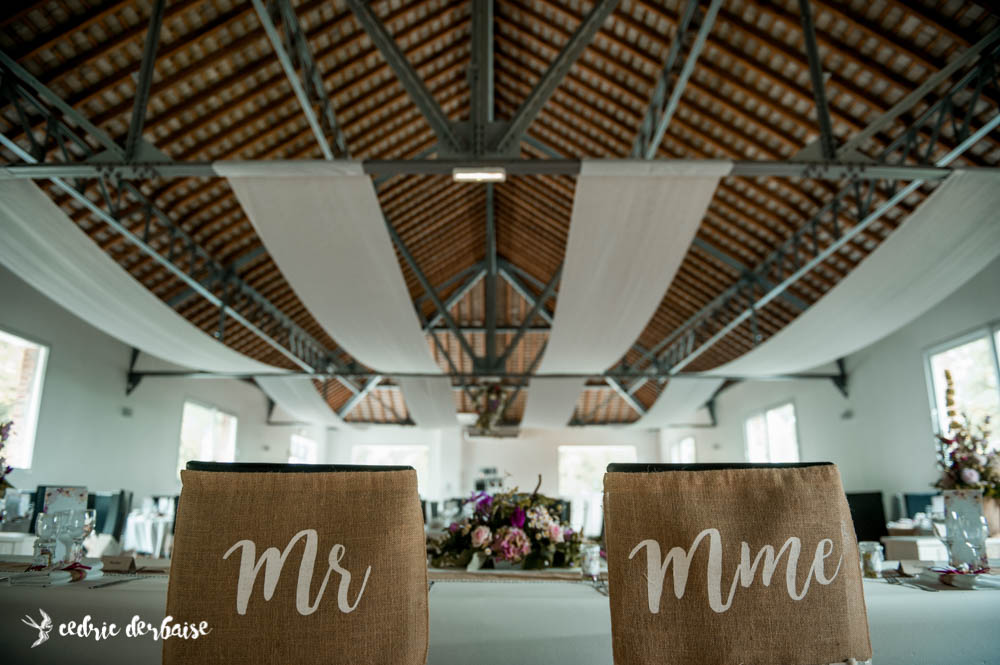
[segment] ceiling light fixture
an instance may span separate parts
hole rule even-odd
[[[504,167],[496,166],[497,167],[486,166],[484,167],[457,167],[452,170],[452,177],[454,182],[469,183],[493,183],[506,181],[506,171]]]

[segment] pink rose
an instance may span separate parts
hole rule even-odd
[[[480,548],[489,543],[492,534],[488,526],[482,525],[473,530],[471,536],[471,543],[473,548]]]
[[[562,528],[559,524],[553,523],[548,526],[548,538],[554,543],[564,543],[564,533]]]

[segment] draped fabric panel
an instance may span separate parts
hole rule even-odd
[[[959,171],[950,176],[873,252],[819,301],[760,346],[713,371],[717,374],[759,376],[806,371],[834,361],[870,345],[902,327],[943,300],[1000,255],[1000,175],[974,171]]]
[[[207,335],[161,301],[104,252],[33,182],[26,180],[0,180],[0,262],[36,289],[84,321],[126,344],[167,362],[195,370],[224,373],[281,373],[279,369],[244,356]],[[315,404],[314,412],[301,420],[339,426],[344,426],[306,380],[310,391],[284,391],[274,400],[290,413],[302,412],[303,404]],[[268,380],[276,391],[287,382],[298,380],[275,376]]]
[[[668,383],[652,406],[633,426],[646,429],[660,428],[670,425],[692,424],[696,422],[697,412],[723,383],[723,379],[710,379],[674,377]]]
[[[225,176],[265,246],[294,291],[327,333],[355,359],[380,372],[442,374],[441,370],[432,357],[408,291],[370,177],[364,173],[360,162],[337,161],[274,165],[263,163],[218,162],[213,166],[219,175]],[[443,412],[451,413],[446,423],[456,425],[455,406],[450,391],[442,391],[443,381],[412,381],[403,390],[411,417],[419,425],[440,426]]]
[[[732,163],[719,161],[658,162],[584,160],[578,177],[556,310],[546,350],[538,369],[538,374],[601,373],[620,359],[640,335],[661,302],[691,243],[720,180],[731,171]],[[585,381],[558,380],[536,391],[537,378],[530,385],[523,425],[528,426],[566,426]]]
[[[167,306],[96,245],[42,190],[29,180],[2,180],[0,184],[0,262],[46,296],[91,325],[122,342],[160,359],[192,369],[215,372],[275,372],[280,370],[242,355],[210,337]]]
[[[257,377],[256,382],[267,395],[288,414],[299,421],[343,429],[347,427],[346,423],[332,410],[317,390],[311,379],[307,377]]]

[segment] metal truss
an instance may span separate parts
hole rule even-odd
[[[699,17],[698,8],[699,0],[688,0],[669,50],[667,59],[633,145],[631,155],[648,159],[655,157],[661,143],[699,56],[704,47],[723,0],[711,0],[708,7],[700,18],[697,36],[686,56],[680,72],[675,75],[676,66],[693,21]]]
[[[224,342],[228,320],[237,322],[301,369],[309,372],[350,369],[336,358],[335,354],[298,325],[265,297],[236,275],[232,266],[223,266],[170,216],[145,195],[136,184],[103,173],[88,192],[89,181],[49,177],[50,182],[75,200],[90,213],[187,286],[189,291],[204,298],[218,309],[215,337]],[[125,151],[107,135],[62,101],[4,54],[0,53],[0,99],[12,105],[30,148],[26,149],[5,135],[0,135],[0,144],[29,165],[39,163],[54,149],[64,160],[90,160],[97,164],[103,159],[125,160]],[[40,119],[45,130],[40,138],[32,128]]]
[[[259,19],[298,100],[300,106],[326,159],[347,155],[347,145],[337,120],[320,72],[316,64],[301,25],[289,0],[252,0]],[[280,32],[276,24],[283,26]]]
[[[762,342],[757,320],[758,312],[905,199],[924,183],[919,179],[905,183],[897,179],[863,181],[852,178],[809,220],[753,270],[745,272],[733,285],[633,363],[620,363],[607,374],[614,376],[621,372],[648,372],[649,376],[639,378],[630,391],[648,380],[661,380],[680,375],[689,364],[741,325],[749,323],[753,346]],[[974,127],[977,106],[985,89],[994,88],[999,95],[998,70],[1000,63],[1000,47],[994,46],[984,52],[977,64],[936,100],[877,156],[877,164],[896,165],[914,162],[944,168],[1000,125],[1000,112],[996,108],[980,126]],[[931,161],[940,144],[942,129],[949,126],[954,147],[943,156]]]

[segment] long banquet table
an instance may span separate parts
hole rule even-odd
[[[587,583],[558,581],[464,581],[456,580],[436,581],[429,592],[430,624],[429,665],[508,665],[512,663],[556,665],[612,665],[609,600]],[[159,623],[164,615],[167,580],[163,575],[90,590],[84,583],[42,588],[0,586],[0,638],[5,663],[65,663],[70,652],[73,664],[93,663],[103,665],[159,663],[161,644],[149,638],[113,639],[103,642],[53,635],[49,643],[30,649],[37,632],[19,622],[28,612],[38,620],[38,607],[47,610],[56,625],[91,614],[93,622],[114,622],[124,626],[136,614],[149,623]],[[970,591],[950,590],[933,593],[889,584],[880,580],[866,580],[864,585],[876,665],[1000,664],[1000,591]]]

